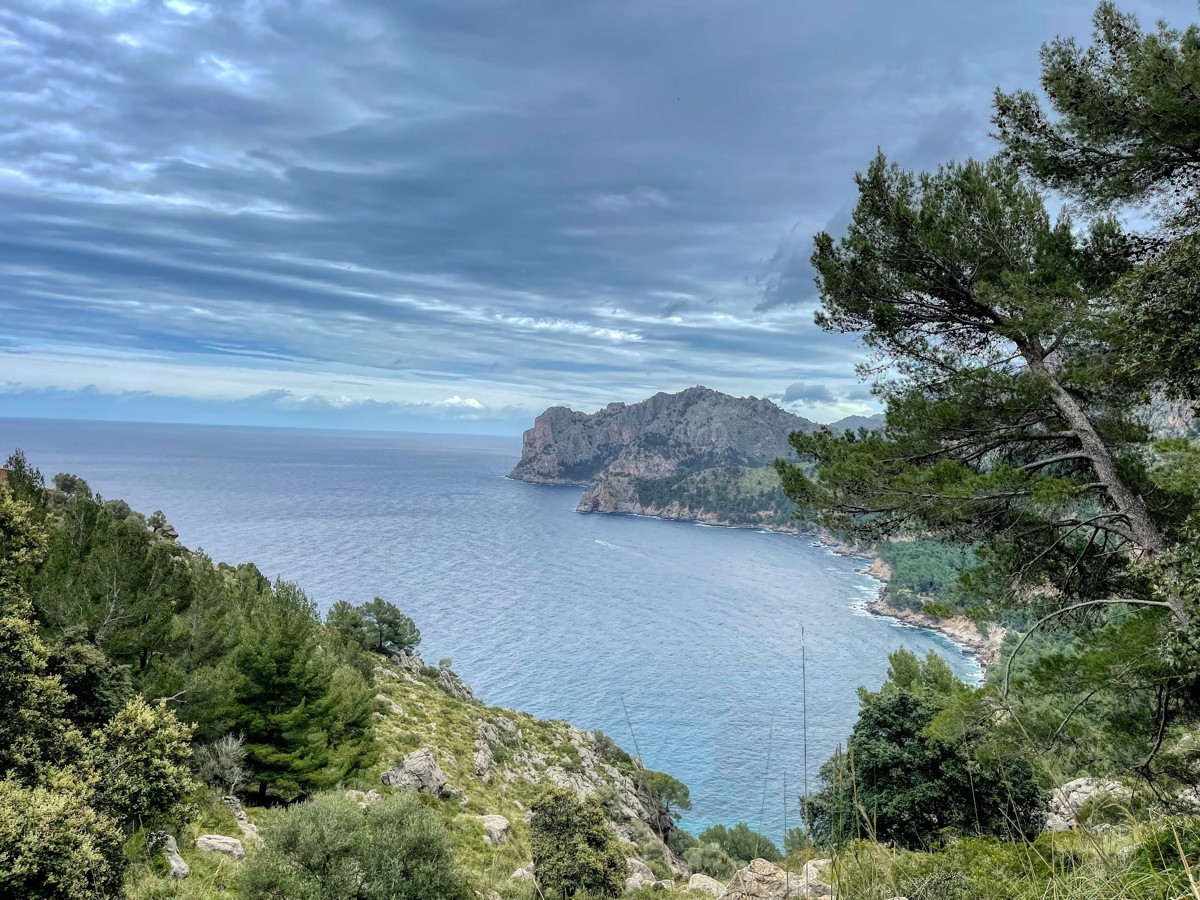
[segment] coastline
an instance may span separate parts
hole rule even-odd
[[[975,622],[964,616],[942,619],[920,612],[892,607],[885,597],[886,584],[891,576],[891,571],[872,546],[848,543],[820,530],[778,524],[729,522],[713,514],[703,514],[674,505],[662,509],[646,508],[638,505],[639,512],[611,510],[587,507],[582,502],[576,511],[582,514],[631,515],[673,521],[694,522],[704,526],[749,529],[762,532],[784,534],[810,539],[814,547],[824,548],[838,555],[859,558],[867,563],[862,572],[880,583],[877,596],[861,605],[862,610],[875,617],[890,619],[903,625],[939,635],[954,645],[984,673],[999,662],[1001,645],[1007,630],[994,625],[982,634]],[[529,483],[526,479],[512,479]]]

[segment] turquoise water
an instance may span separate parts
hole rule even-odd
[[[254,561],[265,574],[296,580],[323,609],[339,598],[360,602],[377,594],[393,600],[419,623],[425,659],[454,658],[454,667],[485,701],[604,730],[653,768],[668,771],[689,785],[694,808],[684,825],[695,831],[712,823],[746,821],[777,839],[799,819],[795,797],[803,787],[802,627],[805,635],[809,778],[815,786],[818,766],[848,734],[857,713],[856,686],[882,683],[890,652],[902,646],[923,654],[936,649],[965,678],[978,670],[947,640],[865,614],[859,605],[879,588],[857,559],[841,557],[794,536],[639,518],[577,514],[578,489],[527,485],[504,478],[520,453],[517,439],[0,419],[0,450],[21,446],[47,475],[61,470],[81,474],[105,497],[121,497],[145,513],[162,508],[184,542],[226,562]]]

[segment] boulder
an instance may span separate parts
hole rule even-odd
[[[722,883],[711,877],[700,873],[695,873],[690,878],[687,884],[688,890],[708,894],[716,898],[722,898],[725,894],[725,887]]]
[[[533,870],[533,864],[531,863],[516,870],[509,878],[510,881],[525,882],[532,882],[535,878]]]
[[[1126,801],[1132,798],[1131,791],[1119,782],[1084,777],[1070,781],[1055,789],[1052,794],[1049,813],[1045,826],[1045,831],[1058,832],[1070,830],[1077,826],[1079,810],[1090,800],[1101,795],[1107,795],[1118,801]]]
[[[449,795],[447,778],[440,768],[432,750],[427,746],[406,755],[401,765],[386,771],[381,777],[382,783],[389,786],[426,793],[438,797],[445,797]]]
[[[196,849],[205,852],[219,853],[227,856],[238,861],[245,859],[245,853],[241,840],[221,835],[210,834],[200,836],[196,841]]]
[[[648,882],[654,882],[657,876],[649,866],[639,859],[631,857],[626,859],[627,868],[627,872],[629,876],[638,875]]]
[[[177,879],[184,879],[190,876],[190,867],[180,854],[175,838],[169,834],[160,832],[151,836],[151,841],[159,847],[168,865],[170,877]]]
[[[484,828],[484,838],[486,843],[493,846],[507,843],[510,836],[510,824],[508,819],[500,815],[483,815],[478,818]]]
[[[789,874],[778,866],[764,859],[756,859],[735,874],[727,886],[724,900],[797,900],[801,898],[831,898],[834,892],[829,885],[801,874]]]
[[[644,887],[653,885],[657,878],[652,869],[639,859],[631,857],[626,859],[627,873],[624,889],[624,893],[631,893]]]
[[[249,821],[237,797],[232,795],[222,797],[224,803],[230,810],[233,814],[237,822],[238,827],[244,837],[251,839],[257,839],[258,833],[258,827]]]

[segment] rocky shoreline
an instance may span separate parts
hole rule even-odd
[[[941,635],[957,646],[984,671],[999,663],[1001,647],[1009,631],[998,624],[989,626],[985,634],[981,632],[976,622],[964,616],[941,618],[914,610],[898,608],[889,604],[884,590],[892,574],[890,567],[878,556],[873,547],[847,544],[829,535],[822,535],[815,545],[826,547],[840,555],[857,557],[870,562],[863,572],[880,582],[880,589],[875,599],[866,602],[862,608],[873,615],[898,621],[905,625]]]
[[[891,570],[870,546],[846,543],[830,535],[803,528],[776,524],[736,523],[723,520],[714,514],[684,507],[677,503],[661,508],[644,506],[639,503],[600,504],[594,501],[592,491],[586,489],[577,507],[577,512],[606,514],[647,516],[672,521],[688,521],[717,527],[746,528],[813,539],[813,546],[826,548],[839,555],[859,558],[869,562],[863,572],[880,582],[880,589],[876,598],[865,603],[862,608],[872,615],[895,620],[907,626],[935,633],[949,640],[984,671],[999,663],[1000,650],[1008,630],[996,625],[989,627],[986,634],[982,633],[973,620],[960,616],[943,619],[920,612],[891,606],[885,597],[885,586],[891,575]]]

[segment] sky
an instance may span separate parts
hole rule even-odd
[[[598,407],[701,384],[740,396],[766,396],[818,422],[878,409],[853,370],[864,354],[853,336],[824,334],[812,322],[817,299],[808,259],[814,232],[843,230],[855,197],[852,179],[878,149],[914,169],[995,152],[988,124],[993,89],[1036,88],[1039,44],[1059,34],[1089,35],[1094,3],[1071,0],[915,0],[896,2],[781,0],[404,0],[212,0],[6,0],[0,17],[0,415],[517,433],[547,406]],[[1197,7],[1183,1],[1123,3],[1148,21],[1192,22]]]

